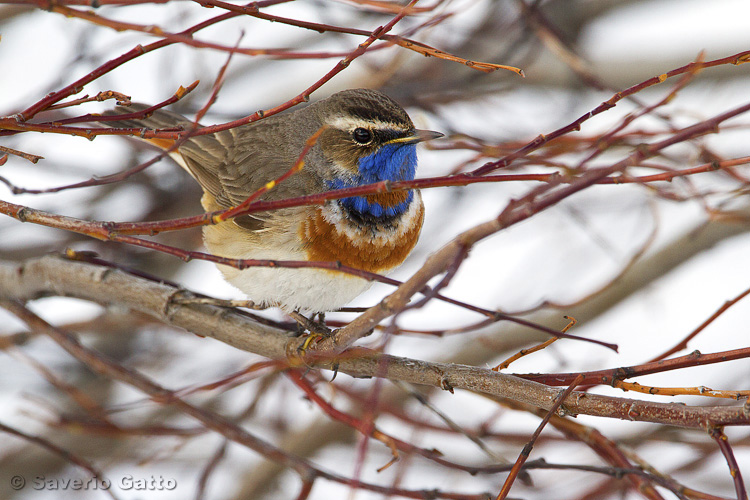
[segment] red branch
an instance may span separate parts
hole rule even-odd
[[[733,360],[750,358],[750,347],[707,354],[702,354],[698,350],[688,355],[670,359],[651,362],[638,365],[586,372],[583,373],[584,377],[582,384],[589,385],[614,385],[616,381],[662,372],[691,367],[725,362]],[[580,374],[576,373],[557,373],[553,374],[513,374],[516,376],[554,386],[560,386],[569,384]]]
[[[717,443],[721,451],[724,456],[729,467],[730,474],[733,479],[737,496],[737,500],[748,500],[748,495],[741,472],[727,437],[721,428],[712,427],[708,430],[710,435]]]
[[[484,175],[495,170],[507,167],[516,159],[522,157],[544,145],[570,132],[580,130],[581,124],[593,117],[614,107],[619,101],[644,89],[663,82],[670,77],[686,73],[693,73],[698,69],[727,64],[739,65],[750,61],[750,51],[744,51],[727,57],[699,63],[694,62],[632,86],[622,92],[618,92],[609,99],[571,123],[548,134],[539,136],[515,152],[499,160],[488,163],[473,171],[473,175]]]
[[[535,442],[550,419],[558,410],[565,400],[582,381],[583,376],[579,374],[565,390],[561,392],[532,435],[529,441],[524,447],[517,460],[513,466],[502,487],[500,492],[495,500],[504,500],[510,492],[511,487],[529,456],[533,448]]]

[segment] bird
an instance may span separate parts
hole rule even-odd
[[[266,117],[259,121],[211,134],[190,137],[169,155],[196,180],[203,190],[201,204],[207,212],[230,208],[239,204],[268,183],[278,178],[296,164],[309,138],[321,129],[317,140],[304,158],[304,166],[298,173],[279,183],[258,199],[268,201],[292,198],[383,181],[414,180],[417,166],[416,144],[443,136],[440,132],[416,129],[409,115],[397,102],[380,91],[360,88],[345,90],[296,110]],[[218,256],[231,258],[338,262],[345,266],[380,274],[391,271],[403,262],[417,243],[424,220],[424,206],[419,190],[411,189],[329,200],[322,205],[293,207],[245,215],[203,227],[203,240],[208,251]],[[372,282],[361,277],[333,270],[317,268],[249,267],[242,270],[218,264],[223,277],[259,307],[277,307],[288,313],[323,313],[340,309],[370,287]],[[144,118],[102,122],[110,126],[158,129],[178,127],[189,131],[195,124],[176,112],[159,109]],[[129,114],[146,109],[145,105],[133,103],[129,106],[119,106],[106,114]],[[157,138],[149,141],[165,150],[175,145],[173,140]]]

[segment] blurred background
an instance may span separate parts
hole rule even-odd
[[[427,178],[475,169],[578,119],[620,91],[694,61],[708,61],[750,50],[750,4],[745,0],[549,0],[437,0],[422,3],[391,31],[468,60],[522,67],[525,79],[509,71],[482,72],[459,62],[425,56],[382,41],[311,95],[315,101],[344,88],[377,87],[405,106],[418,127],[442,131],[447,137],[421,149],[418,177]],[[579,321],[570,333],[618,344],[619,354],[589,343],[562,341],[512,364],[510,372],[574,372],[640,364],[673,346],[721,307],[750,287],[747,165],[658,182],[593,186],[476,245],[444,294],[471,304],[515,314],[560,330],[570,314]],[[97,465],[117,486],[110,490],[119,498],[296,498],[300,484],[295,472],[283,469],[118,382],[95,375],[46,338],[33,337],[4,343],[0,373],[0,423],[39,437]],[[145,31],[176,33],[227,11],[190,2],[124,2],[108,5],[56,2],[55,6],[97,15],[85,20],[29,1],[0,5],[0,116],[13,115],[137,46],[161,40]],[[0,168],[1,200],[88,220],[142,221],[200,214],[200,188],[174,163],[166,159],[123,181],[102,186],[37,194],[22,190],[44,190],[126,170],[154,157],[153,148],[132,138],[100,136],[93,140],[57,134],[26,133],[0,136],[0,145],[43,157],[36,165],[12,154]],[[390,21],[402,6],[396,2],[296,0],[261,8],[275,20],[240,15],[199,31],[193,39],[222,47],[269,50],[271,54],[234,54],[217,98],[202,123],[222,123],[282,104],[320,79],[366,37],[285,24],[282,18],[370,32]],[[391,453],[379,442],[371,442],[363,457],[360,434],[328,418],[278,371],[260,371],[239,383],[197,390],[188,400],[229,418],[281,447],[339,473],[388,486],[496,495],[505,474],[471,474],[409,455],[379,474]],[[573,174],[618,162],[638,148],[748,102],[750,65],[724,64],[668,79],[634,95],[500,172]],[[515,459],[539,421],[538,417],[467,392],[439,393],[420,388],[434,408],[425,406],[402,386],[354,379],[313,373],[318,390],[343,410],[358,413],[374,391],[379,391],[378,428],[425,448],[437,448],[454,462],[480,465]],[[217,342],[185,334],[115,306],[107,307],[56,296],[29,304],[44,319],[81,334],[82,341],[175,390],[195,388],[220,380],[262,359]],[[398,317],[396,335],[376,333],[364,343],[397,355],[490,367],[547,336],[506,322],[473,329],[483,316],[434,301]],[[576,422],[593,427],[627,451],[633,464],[648,464],[687,487],[721,499],[736,497],[726,462],[707,433],[582,416]],[[69,248],[94,251],[102,258],[219,298],[244,298],[224,281],[213,265],[37,226],[2,217],[0,221],[0,260],[16,262]],[[199,87],[170,108],[191,117],[208,102],[228,51],[177,43],[142,55],[92,81],[76,97],[112,90],[151,105],[200,79]],[[436,250],[465,230],[496,216],[512,201],[539,186],[538,181],[520,181],[425,189],[426,221],[417,249],[393,277],[406,280]],[[87,478],[86,472],[30,441],[4,434],[0,446],[0,499],[103,498],[102,491],[64,491],[33,487],[33,479]],[[714,133],[669,147],[628,174],[647,175],[750,156],[750,117],[740,114]],[[516,482],[510,497],[534,499],[642,498],[627,481],[585,471],[534,470],[529,481]],[[641,377],[641,385],[750,390],[750,363],[747,359]],[[677,354],[750,348],[750,304],[740,300]],[[549,462],[609,466],[591,448],[548,428],[531,455]],[[388,497],[319,480],[309,499]],[[701,405],[742,404],[692,396],[655,397],[603,387],[591,391],[609,395]],[[742,472],[750,477],[750,433],[747,428],[726,429]],[[46,372],[90,396],[117,426],[101,424]],[[174,478],[176,489],[136,491],[118,485],[126,476]],[[158,235],[157,242],[202,251],[200,229]],[[112,108],[112,100],[41,113],[39,122]],[[0,308],[0,334],[7,339],[25,331],[24,324]],[[351,305],[373,306],[392,289],[378,284]],[[6,479],[19,473],[28,479],[26,488],[13,490]],[[353,313],[328,314],[333,323],[351,321]],[[260,313],[275,321],[285,320],[279,311]],[[465,431],[457,432],[440,415],[446,415]],[[675,495],[659,486],[666,499]]]

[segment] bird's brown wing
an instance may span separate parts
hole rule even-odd
[[[190,170],[202,186],[215,197],[217,204],[224,208],[239,204],[269,182],[278,178],[294,166],[303,150],[305,137],[298,137],[290,132],[288,122],[281,117],[271,117],[261,122],[236,128],[210,135],[191,138],[179,150]],[[262,196],[262,200],[276,200],[306,195],[316,190],[316,182],[308,168],[279,184]]]
[[[295,165],[304,147],[305,134],[295,134],[294,120],[287,116],[273,116],[260,122],[212,134],[192,137],[179,147],[179,154],[187,170],[213,199],[217,208],[228,208],[239,204],[270,181],[275,180]],[[323,190],[321,184],[308,168],[279,184],[260,198],[269,201],[302,196]],[[158,110],[146,119],[112,121],[104,123],[108,126],[162,128],[180,127],[188,131],[193,125],[191,121],[176,113],[164,110]],[[269,213],[257,213],[235,220],[239,225],[253,230],[261,228]],[[137,112],[147,107],[140,104],[132,104],[127,107],[118,107],[110,114],[127,114]],[[172,144],[167,140],[149,141],[165,150]]]

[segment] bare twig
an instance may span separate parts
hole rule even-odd
[[[740,469],[728,440],[721,427],[710,427],[708,430],[709,434],[717,443],[728,465],[730,474],[734,483],[737,496],[737,500],[748,500],[748,495]]]
[[[87,461],[45,439],[31,435],[4,424],[0,422],[0,431],[20,438],[35,444],[63,458],[65,461],[85,470],[92,475],[90,481],[94,481],[102,485],[101,489],[105,490],[108,495],[115,500],[117,500],[117,498],[109,486],[103,487],[112,483],[94,466]]]
[[[501,489],[500,493],[497,495],[496,500],[503,500],[507,497],[514,482],[531,452],[535,442],[550,419],[558,410],[566,399],[583,379],[583,377],[579,375],[568,388],[562,391],[540,423],[528,442],[524,447],[517,460],[513,466]]]

